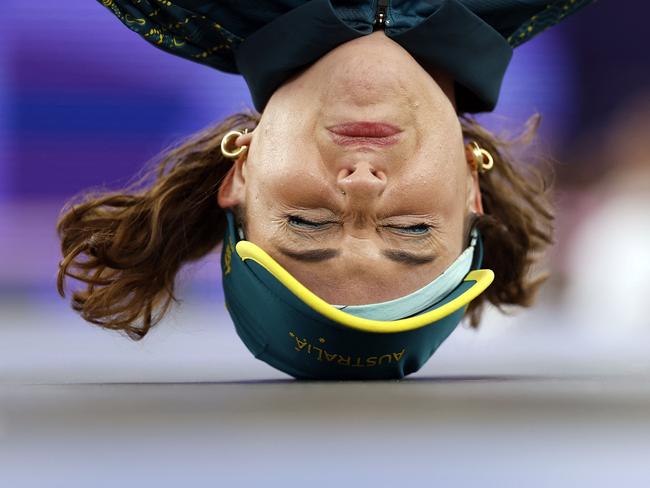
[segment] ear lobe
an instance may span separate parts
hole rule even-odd
[[[468,205],[472,212],[478,215],[483,215],[484,213],[481,194],[478,171],[475,170],[471,172],[471,186],[469,194],[469,200]]]
[[[241,158],[236,161],[227,173],[220,184],[217,196],[218,205],[222,208],[231,208],[243,203],[245,196],[245,180],[242,173],[242,166],[245,160],[244,158]]]

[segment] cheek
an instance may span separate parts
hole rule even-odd
[[[313,139],[314,127],[316,120],[313,111],[306,108],[300,109],[295,96],[291,97],[276,96],[277,91],[268,103],[256,129],[258,134],[249,157],[253,158],[256,168],[263,172],[276,171],[280,172],[294,170],[298,167],[304,166],[304,162],[312,156],[313,144],[308,143]]]
[[[442,204],[448,206],[461,201],[460,194],[465,194],[466,162],[461,129],[457,119],[449,120],[441,118],[430,122],[428,133],[422,137],[416,160],[412,166],[411,178],[427,184],[419,187],[426,193],[426,186],[431,190],[428,198],[435,198]]]
[[[317,164],[321,159],[313,140],[312,123],[306,115],[291,117],[287,115],[296,112],[292,110],[272,110],[268,109],[264,114],[257,129],[260,131],[249,155],[249,166],[248,171],[252,184],[260,191],[269,192],[284,191],[284,187],[295,185],[302,179],[313,178]]]
[[[316,151],[310,149],[305,144],[288,147],[284,153],[274,152],[275,158],[271,160],[270,153],[262,164],[254,165],[254,169],[250,173],[249,180],[250,198],[264,205],[263,211],[273,210],[290,206],[320,206],[329,193],[330,184],[327,174],[319,164],[320,157]]]
[[[439,235],[450,253],[450,257],[454,257],[458,254],[463,242],[464,223],[466,216],[466,179],[462,161],[455,160],[446,164],[421,164],[417,170],[412,172],[404,179],[400,188],[396,188],[395,199],[399,198],[401,208],[406,211],[410,210],[414,213],[429,213],[437,217],[440,221]]]
[[[466,190],[466,176],[463,170],[462,163],[455,159],[450,159],[441,162],[439,154],[436,161],[428,158],[424,159],[405,175],[398,190],[402,192],[405,197],[415,201],[426,202],[438,211],[448,218],[456,214],[464,207]]]

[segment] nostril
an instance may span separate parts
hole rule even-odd
[[[347,178],[353,171],[352,172],[349,168],[345,168],[340,170],[337,176],[337,179],[340,180]]]
[[[386,179],[385,178],[385,173],[382,171],[377,169],[371,165],[366,163],[359,163],[352,166],[346,166],[340,170],[337,176],[338,180],[344,179],[354,174],[355,175],[363,176],[364,172],[367,176],[368,173],[373,176],[382,180]]]
[[[339,171],[337,181],[339,188],[347,193],[354,193],[358,191],[365,193],[372,194],[376,193],[381,194],[388,183],[384,172],[380,170],[371,169],[367,167],[359,169],[356,169],[351,170],[346,168]]]

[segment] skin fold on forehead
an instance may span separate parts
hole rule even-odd
[[[456,113],[453,80],[443,72],[428,73],[399,45],[379,31],[340,45],[281,86],[271,97],[255,130],[236,139],[236,146],[248,145],[220,186],[218,201],[221,207],[245,209],[246,238],[261,247],[307,287],[329,303],[356,305],[391,300],[415,291],[439,276],[463,251],[468,215],[482,212],[477,175],[467,163],[460,122]],[[399,130],[387,144],[339,138],[329,129],[336,125],[361,121],[385,123]]]

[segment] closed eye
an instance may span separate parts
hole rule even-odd
[[[429,233],[432,226],[424,223],[403,227],[399,226],[387,226],[389,227],[403,233],[415,235],[425,235]]]
[[[288,215],[286,220],[289,225],[295,228],[302,230],[313,231],[322,230],[326,228],[330,225],[336,223],[332,221],[317,221],[306,219],[297,215]],[[429,234],[432,227],[432,225],[425,223],[413,224],[415,225],[405,226],[386,225],[382,227],[394,230],[400,234],[415,236],[423,236]]]
[[[320,229],[327,225],[333,223],[330,221],[324,221],[320,222],[316,221],[311,221],[295,215],[288,215],[287,220],[288,224],[297,227],[305,229]]]

